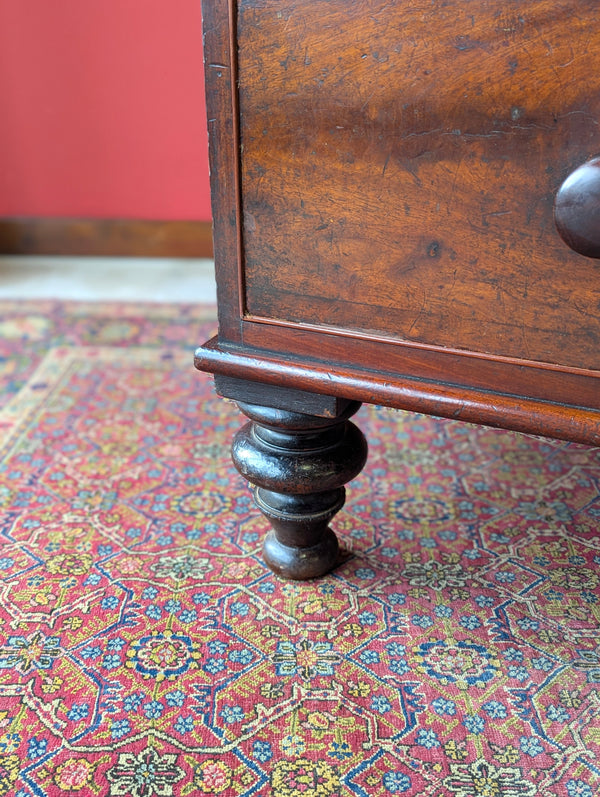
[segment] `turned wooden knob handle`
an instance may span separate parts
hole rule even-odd
[[[557,229],[564,242],[575,251],[590,258],[600,258],[600,157],[595,157],[574,170],[562,184],[556,196],[554,207],[554,216]]]

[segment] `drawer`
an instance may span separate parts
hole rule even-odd
[[[241,0],[237,14],[244,298],[246,317],[343,328],[428,345],[600,370],[600,267],[597,261],[572,252],[559,237],[553,221],[553,199],[564,178],[576,167],[600,151],[600,11],[597,2],[495,2],[448,0],[442,3],[328,0]]]

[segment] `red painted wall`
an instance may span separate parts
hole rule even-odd
[[[210,216],[206,131],[201,44],[201,0],[0,0],[0,216],[46,216],[208,220]]]

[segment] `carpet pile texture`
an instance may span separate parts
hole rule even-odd
[[[214,396],[211,378],[193,371],[192,348],[215,332],[214,309],[195,306],[0,302],[0,795],[178,797],[201,795],[504,797],[595,797],[600,791],[600,452],[583,447],[365,406],[355,418],[371,444],[367,468],[349,487],[347,506],[332,523],[343,544],[343,561],[331,575],[309,583],[289,583],[272,576],[259,559],[266,522],[253,508],[249,489],[230,464],[228,443],[243,420],[235,406]]]

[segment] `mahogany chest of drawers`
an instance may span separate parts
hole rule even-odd
[[[196,352],[196,367],[216,373],[217,391],[238,401],[251,421],[234,442],[234,462],[256,488],[256,502],[275,527],[265,544],[265,560],[279,573],[299,579],[321,574],[334,565],[338,546],[327,524],[343,502],[344,484],[361,469],[367,452],[363,438],[348,418],[363,401],[598,445],[600,441],[600,259],[600,100],[600,6],[596,0],[356,0],[203,0],[204,42],[220,334]]]

